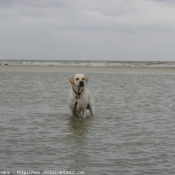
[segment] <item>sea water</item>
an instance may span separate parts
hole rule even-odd
[[[87,119],[78,119],[70,120],[70,110],[68,107],[68,96],[70,85],[68,79],[71,73],[17,72],[0,72],[0,170],[15,172],[24,170],[25,171],[82,171],[87,174],[100,175],[106,174],[113,175],[162,175],[175,174],[175,74],[132,74],[122,73],[118,74],[92,73],[87,74],[89,81],[87,87],[91,92],[95,99],[95,116],[91,117],[89,113]]]

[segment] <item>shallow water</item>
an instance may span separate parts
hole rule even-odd
[[[101,175],[105,174],[114,175],[148,175],[175,174],[175,75],[169,74],[88,74],[90,80],[88,84],[88,88],[95,97],[95,106],[96,116],[78,120],[69,120],[70,116],[70,111],[68,107],[67,98],[70,86],[68,80],[70,74],[66,73],[40,73],[32,72],[28,73],[0,72],[0,166],[0,170],[13,171],[26,170],[79,171],[83,171],[87,174]]]

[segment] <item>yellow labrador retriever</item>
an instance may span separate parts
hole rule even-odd
[[[70,84],[71,82],[72,87],[70,90],[69,96],[68,100],[70,109],[71,109],[72,115],[72,117],[76,117],[79,118],[80,114],[84,119],[86,116],[86,109],[89,109],[92,116],[93,114],[94,116],[94,102],[93,97],[90,92],[85,89],[87,88],[85,88],[88,81],[88,77],[83,74],[74,74],[69,78]]]

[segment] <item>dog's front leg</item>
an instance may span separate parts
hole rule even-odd
[[[86,118],[86,109],[83,109],[82,112],[82,117],[85,118]]]
[[[71,109],[72,117],[73,119],[75,116],[75,114],[74,109]]]

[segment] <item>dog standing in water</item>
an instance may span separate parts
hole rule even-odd
[[[70,109],[71,109],[73,119],[75,117],[79,118],[79,115],[83,117],[84,119],[86,116],[86,109],[89,109],[92,116],[94,115],[94,102],[93,97],[89,91],[87,91],[85,87],[88,81],[88,77],[83,74],[74,74],[76,75],[72,75],[69,79],[70,83],[71,83],[72,87],[70,90],[69,96],[68,100]]]

